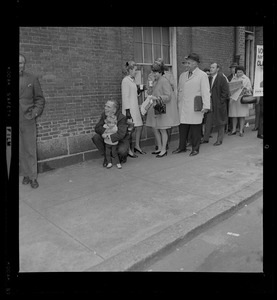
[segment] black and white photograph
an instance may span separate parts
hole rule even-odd
[[[18,250],[18,276],[37,274],[73,274],[138,273],[147,275],[172,273],[176,274],[264,274],[264,151],[270,147],[264,140],[263,123],[263,60],[264,26],[154,26],[29,26],[19,25],[19,74],[13,81],[19,80],[17,120],[6,124],[6,179],[16,181],[13,169],[17,169],[18,213]],[[18,128],[18,144],[11,143],[15,124]],[[18,160],[14,161],[14,147],[18,148]],[[8,261],[6,269],[13,268]],[[6,110],[10,107],[8,98]]]

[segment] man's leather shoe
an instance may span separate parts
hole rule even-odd
[[[180,149],[178,148],[172,152],[172,154],[176,154],[180,153],[185,152],[188,150],[186,149]]]
[[[214,146],[218,146],[222,144],[222,142],[220,141],[218,141],[213,144]]]
[[[23,178],[22,184],[25,185],[29,184],[30,182],[30,178],[27,176]]]
[[[193,151],[188,155],[193,156],[194,156],[198,154],[200,152],[198,151]]]
[[[39,185],[36,179],[32,180],[30,180],[30,183],[31,187],[35,189],[36,187],[37,189]]]
[[[257,135],[257,138],[263,139],[263,135]]]
[[[206,143],[209,143],[209,141],[203,140],[199,143],[203,144]]]
[[[107,167],[108,162],[107,161],[105,158],[103,162],[103,167]]]

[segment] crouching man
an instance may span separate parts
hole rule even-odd
[[[95,134],[92,138],[92,140],[102,155],[104,156],[103,167],[107,167],[108,162],[106,156],[106,146],[105,139],[109,140],[113,143],[118,141],[117,152],[121,163],[126,162],[129,149],[129,135],[127,130],[128,126],[126,118],[119,110],[119,103],[115,100],[108,100],[105,105],[104,111],[101,115],[99,122],[95,125]],[[106,117],[114,114],[117,118],[117,127],[118,129],[116,133],[110,134],[105,133],[106,128],[104,126]]]

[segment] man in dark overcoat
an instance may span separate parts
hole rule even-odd
[[[212,127],[213,127],[218,131],[217,140],[214,144],[214,146],[218,146],[222,144],[224,135],[224,128],[228,121],[227,107],[229,96],[229,86],[227,81],[223,74],[219,72],[220,66],[216,63],[212,63],[210,67],[210,75],[209,79],[210,83],[211,99],[211,109],[210,116],[207,120],[202,144],[203,142],[208,142]]]
[[[36,118],[43,112],[45,101],[38,78],[30,73],[25,72],[26,57],[20,53],[19,58],[19,158],[20,172],[23,176],[22,184],[30,184],[32,188],[37,188],[39,185],[37,181],[37,156],[36,133]]]

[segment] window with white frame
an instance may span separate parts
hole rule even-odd
[[[155,59],[160,57],[163,58],[165,64],[171,69],[170,40],[170,27],[134,27],[134,59],[137,64],[140,65],[142,83],[146,83],[148,75],[151,71],[151,65]]]

